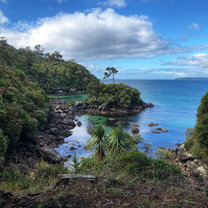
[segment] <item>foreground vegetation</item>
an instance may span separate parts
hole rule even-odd
[[[81,161],[73,159],[73,169],[68,170],[58,165],[50,165],[42,161],[37,169],[33,172],[27,175],[23,175],[18,172],[12,171],[12,169],[5,170],[1,176],[0,187],[1,190],[10,191],[14,194],[13,198],[10,197],[6,206],[13,205],[21,207],[25,204],[29,207],[106,207],[170,207],[183,207],[188,208],[193,207],[204,207],[208,206],[206,193],[202,190],[193,188],[190,183],[183,178],[180,171],[175,165],[169,164],[159,159],[154,159],[150,158],[141,152],[135,150],[122,153],[118,155],[108,155],[100,162],[97,161],[97,157],[86,158]],[[72,179],[74,180],[61,179],[56,176],[61,173],[93,174],[97,176],[96,180],[92,181],[85,179]],[[21,195],[21,200],[18,199]]]
[[[160,159],[153,159],[149,157],[143,152],[138,151],[136,147],[140,139],[139,135],[135,136],[128,134],[120,127],[113,129],[110,133],[106,133],[104,126],[100,125],[94,127],[90,132],[92,136],[88,143],[88,148],[94,151],[94,155],[90,157],[79,160],[75,153],[69,170],[60,165],[56,164],[51,165],[43,161],[37,165],[37,169],[30,173],[24,174],[11,167],[6,168],[0,175],[0,189],[6,191],[4,194],[9,200],[4,202],[9,206],[22,206],[26,204],[29,207],[120,207],[198,207],[204,207],[208,206],[206,192],[199,188],[196,189],[190,186],[190,181],[186,181],[180,170],[176,165],[168,163]],[[57,175],[63,173],[68,173],[90,175],[95,175],[96,179],[93,182],[86,179],[60,179]],[[21,200],[18,199],[21,193]],[[8,191],[16,195],[12,195]]]

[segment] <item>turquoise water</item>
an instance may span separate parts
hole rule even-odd
[[[196,113],[202,97],[207,91],[208,87],[208,81],[194,81],[172,80],[120,80],[118,81],[136,88],[142,93],[141,96],[145,102],[152,102],[155,106],[154,108],[150,108],[137,115],[120,118],[128,122],[127,123],[124,128],[128,131],[130,131],[132,124],[139,124],[140,133],[146,142],[152,145],[155,151],[158,146],[169,148],[176,146],[176,143],[180,143],[184,141],[185,137],[184,133],[187,128],[193,128],[196,122]],[[105,123],[106,121],[101,117],[97,120],[90,116],[85,115],[76,117],[84,124],[80,127],[76,127],[73,131],[73,135],[65,140],[69,142],[62,145],[57,149],[62,155],[73,154],[73,151],[69,151],[69,147],[73,146],[78,148],[76,151],[79,156],[86,156],[90,154],[83,149],[90,136],[87,130],[97,123]],[[147,126],[151,122],[160,124],[156,128],[160,127],[168,130],[168,133],[154,134],[150,131],[155,128]],[[107,122],[109,130],[112,125]],[[74,141],[80,142],[81,143],[72,142]],[[78,145],[82,145],[79,149]],[[104,81],[107,83],[110,81]]]

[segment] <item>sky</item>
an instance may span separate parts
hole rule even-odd
[[[30,46],[32,48],[36,45],[40,44],[45,48],[45,52],[49,52],[60,51],[65,60],[73,60],[78,63],[84,65],[88,70],[99,78],[103,78],[104,71],[106,67],[114,67],[118,69],[117,79],[174,79],[180,77],[208,77],[208,14],[207,10],[208,6],[208,0],[0,0],[0,37],[5,36],[10,44],[17,48]]]

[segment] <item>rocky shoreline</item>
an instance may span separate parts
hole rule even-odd
[[[143,111],[147,108],[151,108],[155,106],[151,103],[148,103],[148,104],[141,100],[138,104],[137,106],[125,107],[109,107],[104,104],[99,106],[100,105],[94,105],[90,106],[87,102],[81,102],[81,101],[76,103],[77,113],[78,114],[87,114],[92,115],[111,116],[123,116],[135,114],[139,113]]]
[[[87,103],[78,101],[75,103],[69,101],[58,99],[51,99],[51,110],[49,114],[47,123],[43,125],[39,126],[38,131],[34,135],[29,138],[21,140],[7,152],[4,165],[0,169],[3,170],[5,166],[12,166],[24,172],[28,172],[32,169],[36,169],[36,163],[43,159],[50,163],[62,163],[67,160],[71,155],[62,158],[60,154],[53,149],[64,143],[64,138],[68,137],[72,135],[72,129],[76,127],[81,125],[81,122],[75,119],[76,114],[89,114],[93,115],[114,116],[118,116],[130,114],[139,113],[148,107],[153,107],[153,104],[146,104],[145,102],[141,101],[138,106],[126,109],[124,108],[116,109],[112,108],[108,109],[103,106],[89,106]]]
[[[60,154],[53,149],[59,146],[59,145],[64,143],[64,138],[68,137],[72,135],[72,129],[76,127],[81,125],[81,122],[75,119],[76,114],[80,114],[103,115],[105,116],[110,115],[117,116],[130,114],[134,113],[138,113],[142,111],[148,107],[153,107],[153,104],[147,104],[141,101],[140,105],[130,109],[105,109],[102,107],[92,106],[91,108],[87,103],[76,101],[78,102],[74,103],[64,100],[58,99],[51,99],[51,110],[49,114],[47,123],[43,125],[39,126],[38,131],[31,137],[20,141],[8,151],[5,158],[5,162],[1,170],[3,170],[5,166],[12,166],[24,172],[28,172],[32,169],[36,169],[36,163],[43,159],[50,163],[62,163],[67,160],[71,155],[62,158]]]
[[[48,120],[46,124],[39,126],[38,131],[34,135],[29,138],[21,140],[8,151],[5,157],[5,161],[1,170],[8,166],[14,167],[23,172],[28,172],[32,169],[36,169],[36,164],[43,159],[44,160],[50,163],[62,163],[68,159],[68,157],[62,158],[60,154],[55,151],[54,148],[59,146],[60,144],[64,143],[64,138],[72,135],[72,129],[77,125],[79,125],[79,121],[75,119],[76,112],[73,105],[69,105],[64,101],[60,101],[58,105],[52,101],[51,104],[52,108],[48,116]]]
[[[107,116],[126,115],[127,109],[119,109],[112,113],[114,109],[103,110],[102,108],[89,107],[86,103],[78,102],[74,104],[70,102],[64,100],[56,99],[51,99],[51,105],[52,107],[48,117],[48,122],[44,125],[40,126],[36,134],[28,139],[23,140],[19,142],[11,149],[7,153],[5,162],[3,166],[0,170],[2,170],[7,166],[12,166],[24,172],[28,172],[32,169],[36,169],[36,164],[43,159],[50,163],[63,163],[68,160],[71,155],[62,158],[60,154],[53,149],[64,143],[64,138],[68,137],[72,135],[72,130],[77,126],[83,125],[82,123],[75,118],[76,114],[83,114],[100,115]],[[184,144],[180,144],[179,148],[174,148],[170,150],[171,154],[171,162],[179,166],[185,176],[189,179],[193,181],[204,181],[208,182],[208,164],[203,163],[201,160],[196,159],[189,153],[184,149]],[[136,108],[131,108],[131,113],[138,113],[142,111],[148,107],[153,107],[152,103],[148,104],[142,102],[142,104]],[[135,129],[139,132],[138,126],[137,128],[131,130],[134,134]],[[155,126],[156,124],[151,123],[149,126]]]

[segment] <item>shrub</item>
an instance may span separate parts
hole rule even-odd
[[[41,162],[40,162],[37,168],[34,172],[29,174],[23,173],[13,167],[5,168],[5,170],[1,173],[0,174],[0,189],[2,189],[8,191],[18,191],[16,192],[23,191],[42,191],[48,187],[48,186],[55,185],[58,179],[57,178],[57,174],[66,173],[68,173],[68,170],[62,166],[58,164],[49,164],[43,161]]]
[[[208,159],[208,119],[208,91],[203,97],[201,100],[201,103],[198,109],[197,116],[197,122],[194,128],[193,133],[192,135],[194,139],[193,138],[194,144],[192,148],[191,147],[191,152],[196,155],[197,155],[203,159],[205,161],[207,161]]]
[[[138,104],[140,100],[140,95],[141,93],[136,89],[129,86],[122,84],[124,83],[118,84],[107,84],[101,83],[96,80],[94,80],[88,85],[87,90],[88,95],[87,100],[91,105],[101,105],[105,104],[105,106],[109,108],[114,107],[127,107],[134,106]]]

